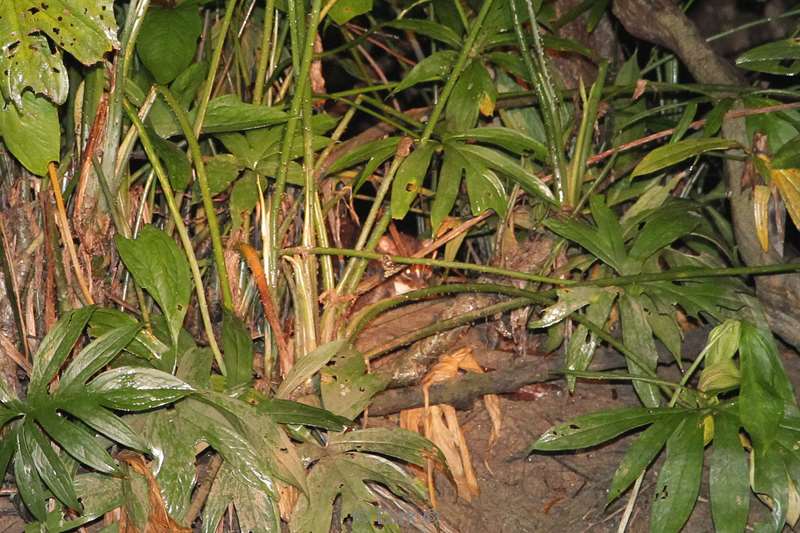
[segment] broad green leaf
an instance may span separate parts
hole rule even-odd
[[[446,106],[445,113],[448,128],[457,131],[473,128],[475,125],[481,110],[492,111],[484,114],[489,115],[493,113],[496,91],[491,78],[485,67],[477,60],[473,60],[466,67],[457,80]]]
[[[47,514],[46,503],[50,496],[36,470],[30,449],[20,430],[16,435],[17,443],[17,452],[14,458],[14,476],[19,494],[26,507],[36,519],[41,521],[45,520]]]
[[[233,504],[241,530],[256,533],[277,533],[281,532],[280,515],[276,501],[266,493],[242,482],[237,476],[234,470],[229,463],[224,463],[217,475],[213,484],[203,511],[202,524],[202,533],[215,533],[220,522],[231,503]]]
[[[598,342],[596,335],[590,332],[585,325],[579,324],[571,336],[567,345],[565,363],[565,369],[572,371],[583,371],[587,369],[594,355]],[[601,294],[597,302],[589,305],[586,311],[586,318],[591,322],[598,325],[604,325],[607,321],[617,295],[614,291]],[[567,382],[570,392],[574,391],[576,377],[567,373]]]
[[[793,76],[800,72],[800,41],[796,38],[790,38],[769,43],[758,46],[740,55],[736,60],[737,66],[748,70],[772,74]]]
[[[67,394],[74,392],[85,384],[88,379],[112,361],[133,339],[142,327],[141,324],[136,323],[111,330],[93,341],[87,346],[75,357],[62,374],[59,383],[58,394]]]
[[[148,127],[151,141],[157,155],[163,163],[171,185],[177,191],[184,191],[192,179],[192,169],[185,152],[178,147],[175,143],[161,138],[153,129]]]
[[[34,424],[26,421],[22,426],[20,434],[21,444],[25,446],[40,477],[44,483],[60,501],[72,509],[78,511],[82,510],[73,485],[72,477],[65,467],[61,459],[56,453],[48,440]]]
[[[783,455],[780,451],[781,447],[773,443],[754,446],[752,460],[753,467],[750,476],[752,490],[763,500],[767,503],[771,510],[771,519],[769,524],[756,524],[754,531],[773,531],[777,532],[783,529],[789,505],[789,480]]]
[[[0,2],[0,92],[4,98],[18,106],[22,104],[23,92],[27,89],[46,98],[57,105],[63,104],[66,100],[69,89],[69,81],[60,50],[51,52],[47,39],[27,26],[27,20],[14,1]]]
[[[784,412],[784,403],[795,404],[793,389],[787,377],[771,334],[760,330],[744,322],[741,326],[740,355],[741,379],[739,405],[739,413],[742,425],[747,431],[757,448],[768,446],[774,438]]]
[[[736,141],[725,139],[714,138],[710,139],[689,139],[659,147],[652,151],[636,166],[631,175],[633,177],[651,173],[661,170],[691,157],[710,151],[719,150],[727,150],[740,146]]]
[[[253,346],[249,331],[243,321],[225,309],[223,313],[222,336],[222,343],[226,374],[226,385],[229,390],[243,385],[247,385],[252,381],[253,365]]]
[[[415,65],[411,70],[394,89],[395,93],[402,91],[420,83],[444,79],[450,73],[458,55],[455,51],[446,50],[432,53]]]
[[[646,311],[646,318],[654,335],[669,351],[680,366],[682,364],[681,351],[683,338],[682,331],[676,320],[675,313],[672,309],[670,314],[663,314],[655,310],[648,309]]]
[[[371,11],[373,6],[373,0],[338,0],[329,11],[329,15],[334,22],[341,25],[345,24],[353,18]]]
[[[13,156],[31,172],[42,177],[47,174],[48,165],[51,161],[58,162],[60,158],[61,131],[58,116],[58,111],[54,104],[42,97],[27,91],[22,96],[21,105],[12,105],[0,106],[0,134],[4,143]]]
[[[349,452],[376,453],[383,456],[393,457],[415,465],[421,466],[425,465],[428,459],[432,459],[444,466],[444,457],[432,442],[417,433],[397,428],[370,428],[331,435],[328,441],[327,449],[331,452],[340,453]]]
[[[703,463],[704,448],[702,415],[694,414],[684,418],[679,426],[667,441],[666,459],[659,475],[655,489],[651,515],[651,531],[655,533],[676,533],[680,531],[694,508],[699,492]]]
[[[650,464],[659,454],[667,440],[676,429],[683,419],[684,414],[663,418],[659,420],[646,429],[628,449],[614,474],[606,502],[612,502],[622,494]]]
[[[348,419],[334,414],[324,409],[293,401],[274,398],[268,398],[260,401],[257,405],[257,411],[269,415],[272,419],[281,424],[307,425],[321,428],[331,431],[342,431],[351,426],[352,422]]]
[[[167,84],[173,80],[190,65],[196,53],[198,40],[202,30],[202,20],[197,5],[190,2],[174,8],[155,5],[149,8],[142,23],[139,36],[136,42],[136,51],[141,61],[159,84]]]
[[[785,143],[775,154],[770,163],[773,169],[800,168],[800,136],[797,136]]]
[[[573,219],[564,219],[548,218],[544,223],[547,228],[564,238],[574,242],[586,249],[594,256],[613,268],[618,272],[622,272],[626,266],[622,263],[618,262],[615,255],[608,242],[600,236],[597,228]]]
[[[627,365],[630,373],[636,376],[651,377],[655,372],[658,361],[658,357],[652,331],[647,321],[644,310],[639,299],[624,292],[620,297],[618,301],[622,331],[623,343],[640,359],[636,361],[630,358],[626,358]],[[654,384],[634,379],[633,384],[640,399],[646,406],[655,407],[660,404],[661,396],[658,387]],[[646,365],[643,369],[642,365]]]
[[[462,179],[464,168],[462,164],[463,160],[460,156],[453,156],[452,152],[445,150],[443,162],[439,173],[438,186],[431,207],[431,222],[432,230],[436,232],[444,220],[450,213],[457,199]]]
[[[234,132],[268,126],[282,123],[288,121],[288,114],[280,108],[257,105],[243,102],[235,94],[227,94],[210,100],[201,133],[215,133]],[[153,124],[159,135],[165,138],[183,133],[173,116],[173,120],[159,124]],[[190,123],[194,120],[196,112],[192,110],[189,114]]]
[[[688,409],[633,407],[605,411],[577,417],[549,429],[529,448],[529,452],[536,451],[563,451],[590,447],[602,443],[631,430],[674,416],[685,416],[693,411]]]
[[[65,313],[59,321],[42,341],[33,359],[33,366],[29,388],[29,394],[33,396],[44,394],[48,385],[69,355],[75,343],[82,333],[95,310],[94,306],[89,306]]]
[[[158,370],[147,368],[119,367],[107,371],[99,375],[86,386],[87,393],[95,394],[100,403],[109,408],[127,411],[136,411],[150,409],[171,403],[191,393],[194,389],[189,385],[170,374]]]
[[[598,229],[598,235],[604,242],[603,247],[611,252],[614,258],[614,262],[618,264],[624,264],[627,255],[625,250],[622,226],[613,211],[606,205],[605,198],[600,195],[593,195],[590,199],[590,207],[593,219]]]
[[[341,528],[346,520],[352,520],[352,530],[362,532],[400,532],[400,525],[388,519],[377,506],[379,502],[377,495],[368,488],[367,482],[379,483],[387,488],[398,497],[413,503],[425,502],[425,490],[422,484],[392,462],[378,456],[354,453],[345,453],[322,458],[312,469],[309,478],[309,493],[307,498],[301,498],[293,514],[290,526],[291,533],[315,533],[330,530],[332,523],[334,502],[338,499],[342,504],[334,527]]]
[[[673,210],[663,210],[649,220],[634,241],[629,251],[630,257],[643,261],[678,239],[687,235],[699,224],[699,219],[693,212],[686,213],[681,217],[676,218]]]
[[[176,376],[197,389],[203,389],[208,388],[210,379],[213,355],[209,348],[203,348],[195,347],[185,352],[179,360],[177,365]]]
[[[289,371],[276,392],[275,396],[278,398],[288,398],[293,391],[304,382],[315,374],[323,367],[338,353],[346,348],[348,343],[345,339],[341,339],[324,344],[313,351],[298,358],[291,370]]]
[[[458,34],[449,27],[445,25],[428,20],[406,18],[392,21],[385,25],[388,27],[411,32],[428,37],[441,42],[453,48],[458,48],[461,44],[461,39]]]
[[[729,98],[724,98],[719,101],[705,117],[706,122],[703,128],[703,135],[706,137],[710,137],[717,134],[721,127],[726,114],[732,107],[736,100]]]
[[[66,531],[91,522],[122,505],[123,501],[123,485],[120,479],[109,476],[93,473],[86,473],[75,476],[75,489],[83,505],[83,511],[79,518],[65,522],[63,526]]]
[[[135,240],[116,235],[115,240],[119,254],[138,285],[148,292],[158,304],[166,318],[173,344],[177,344],[178,335],[188,308],[192,287],[188,262],[184,254],[173,240],[162,231],[152,226],[144,226]]]
[[[81,397],[74,400],[65,401],[60,405],[61,409],[74,416],[99,433],[129,448],[143,452],[149,452],[149,447],[146,441],[137,433],[132,430],[124,420],[105,408],[92,401],[89,397]]]
[[[558,302],[550,306],[543,310],[540,318],[531,320],[528,325],[531,329],[545,328],[553,325],[561,321],[576,311],[590,304],[602,302],[608,293],[613,294],[617,293],[616,289],[611,289],[595,287],[568,287],[557,290]]]
[[[388,383],[388,378],[369,373],[363,355],[355,349],[338,351],[331,361],[331,364],[323,368],[320,373],[320,389],[323,407],[337,415],[351,419],[355,419],[369,404],[373,396],[384,389]]]
[[[747,457],[740,441],[738,420],[728,414],[718,414],[714,419],[714,430],[713,453],[710,460],[709,478],[711,507],[715,530],[720,533],[738,533],[744,531],[747,524],[750,499],[749,477]]]
[[[237,180],[233,186],[229,198],[229,207],[232,218],[236,221],[240,221],[242,214],[252,211],[255,207],[259,198],[259,187],[256,179],[248,179],[246,175],[241,179]],[[262,179],[261,184],[262,191],[267,183]]]
[[[4,439],[0,439],[0,477],[4,478],[10,462],[17,448],[17,433],[20,431],[18,423],[4,433]]]
[[[326,170],[326,174],[334,174],[366,161],[373,159],[384,161],[393,155],[401,138],[399,137],[389,137],[369,142],[354,148],[336,159]]]
[[[472,214],[476,216],[490,209],[500,216],[506,216],[508,196],[502,183],[496,174],[490,169],[473,165],[468,165],[465,169],[465,182],[471,210]]]
[[[117,310],[109,308],[99,308],[93,313],[89,322],[89,334],[94,337],[99,337],[115,329],[134,325],[138,323],[132,316]],[[126,346],[125,350],[145,360],[160,359],[170,348],[150,332],[141,328],[132,341]]]
[[[450,143],[449,147],[454,145],[466,160],[474,160],[509,178],[519,184],[521,188],[528,193],[539,197],[549,203],[555,204],[555,199],[552,193],[545,183],[532,172],[502,153],[493,149],[478,145]]]
[[[37,413],[36,420],[50,437],[62,448],[80,462],[102,473],[111,474],[117,472],[117,464],[104,448],[98,443],[93,434],[77,424],[68,421],[54,412],[43,410]]]
[[[209,188],[211,195],[214,196],[223,192],[237,179],[242,170],[242,166],[238,159],[230,154],[220,154],[210,158],[205,162]]]
[[[543,143],[526,134],[507,127],[497,126],[490,126],[488,127],[479,127],[465,130],[458,133],[449,134],[445,136],[445,141],[476,141],[482,143],[491,144],[512,152],[518,155],[522,155],[526,153],[531,153],[538,159],[542,161],[547,161],[547,148]]]
[[[423,144],[417,145],[414,150],[400,165],[392,184],[391,203],[391,214],[394,219],[401,219],[405,217],[418,193],[421,186],[426,177],[429,165],[437,144],[430,140]]]

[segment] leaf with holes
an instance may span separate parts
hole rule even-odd
[[[346,351],[341,351],[334,356],[330,365],[323,368],[321,372],[320,387],[323,406],[328,410],[335,414],[346,418],[353,419],[366,409],[374,395],[383,390],[388,383],[388,378],[368,373],[367,367],[362,354],[354,349]]]

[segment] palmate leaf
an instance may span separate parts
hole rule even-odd
[[[394,458],[420,466],[424,465],[429,458],[444,466],[444,457],[441,451],[429,440],[414,432],[397,428],[370,428],[331,435],[326,448],[329,453],[340,453],[351,452],[374,453]]]
[[[202,520],[202,533],[214,533],[228,508],[229,504],[233,504],[241,530],[256,533],[276,533],[281,532],[280,515],[276,500],[267,493],[257,489],[241,481],[234,469],[229,463],[224,463],[216,476],[203,511]]]
[[[324,457],[314,465],[309,476],[309,492],[307,497],[301,498],[293,514],[289,529],[294,533],[314,533],[330,530],[334,503],[340,497],[341,505],[337,526],[341,526],[345,521],[352,520],[352,530],[361,532],[376,531],[400,532],[400,526],[379,510],[377,497],[365,483],[372,482],[382,484],[397,496],[415,503],[425,502],[425,490],[422,484],[392,462],[379,456],[348,452]]]

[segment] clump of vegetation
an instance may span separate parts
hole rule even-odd
[[[480,354],[458,349],[456,338],[472,324],[491,321],[521,355],[531,346],[559,355],[568,390],[611,379],[631,384],[642,406],[584,414],[549,429],[525,453],[558,452],[592,447],[637,430],[610,484],[609,502],[630,493],[624,530],[648,469],[664,449],[651,508],[652,531],[681,531],[698,500],[706,457],[714,528],[729,533],[747,528],[752,493],[770,510],[762,531],[780,531],[800,518],[800,410],[773,333],[790,347],[800,348],[800,267],[794,260],[800,216],[800,101],[790,78],[800,71],[797,40],[787,31],[731,52],[710,47],[714,40],[765,26],[783,28],[800,10],[783,10],[704,39],[689,17],[694,1],[431,0],[267,0],[263,2],[63,0],[44,4],[17,0],[0,6],[0,135],[3,145],[0,184],[0,350],[0,471],[8,474],[29,531],[72,531],[86,526],[107,531],[325,531],[426,530],[436,498],[433,471],[446,472],[466,499],[478,491],[464,436],[451,404],[483,397],[492,420],[492,444],[502,428],[502,410],[496,395],[544,379],[537,373],[510,381],[481,367]],[[440,299],[447,307],[385,337],[372,327],[396,308]],[[598,371],[591,364],[599,345],[620,355],[624,370]],[[699,356],[684,359],[684,334],[700,329],[708,334]],[[382,414],[402,412],[402,427],[369,426],[370,407]],[[481,375],[478,386],[452,380],[462,371]],[[408,393],[380,396],[388,387],[404,387]]]

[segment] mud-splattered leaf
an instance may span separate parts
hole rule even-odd
[[[543,311],[540,318],[529,321],[529,327],[533,329],[544,328],[548,327],[561,321],[576,311],[590,304],[599,302],[604,299],[604,295],[617,293],[614,289],[610,289],[594,287],[577,287],[573,288],[569,288],[557,289],[558,301],[554,304]]]
[[[385,388],[388,383],[387,378],[368,373],[366,363],[362,354],[354,349],[337,352],[330,364],[321,370],[320,387],[323,406],[335,414],[346,418],[353,419],[361,413],[369,404],[373,396]]]

